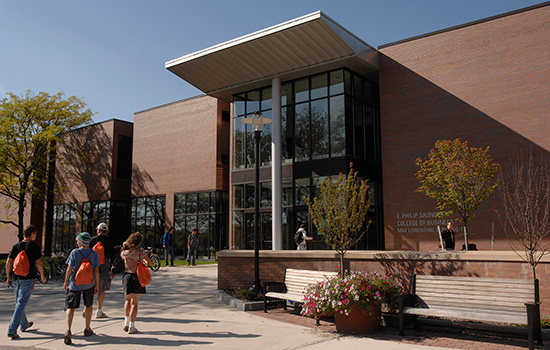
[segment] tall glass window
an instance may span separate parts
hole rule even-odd
[[[52,253],[64,253],[75,247],[76,228],[77,208],[76,202],[71,204],[60,204],[54,206],[53,225]]]
[[[160,195],[158,196],[153,196],[134,198],[132,199],[131,218],[131,232],[140,232],[144,237],[142,247],[157,247],[161,246],[161,238],[165,231],[165,195]]]
[[[208,191],[206,192],[200,192],[175,194],[174,222],[176,247],[176,255],[186,256],[187,252],[187,244],[188,238],[194,228],[196,229],[199,239],[199,245],[197,253],[199,257],[215,259],[215,251],[227,248],[228,236],[227,218],[228,214],[228,196],[227,192],[219,191]]]
[[[102,222],[109,224],[110,218],[110,213],[111,201],[93,201],[91,202],[84,202],[82,209],[82,231],[87,231],[93,235],[98,224]]]

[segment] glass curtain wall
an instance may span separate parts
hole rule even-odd
[[[295,179],[283,179],[283,249],[295,249],[293,234],[303,222],[314,235],[313,249],[326,249],[323,237],[315,232],[315,227],[311,224],[303,198],[316,196],[320,183],[326,176],[346,172],[347,163],[354,162],[354,168],[376,182],[379,178],[379,155],[377,85],[346,69],[341,69],[282,83],[281,90],[282,150],[283,164],[293,164]],[[243,118],[250,117],[253,112],[261,111],[263,115],[271,118],[271,87],[234,95],[233,110],[233,172],[254,168],[254,141],[252,127],[241,122]],[[254,212],[254,182],[232,185],[232,221],[233,249],[253,249],[253,216],[249,215]],[[263,222],[271,212],[271,183],[262,183],[260,210]],[[271,128],[267,128],[262,138],[261,166],[269,165],[271,161],[270,147],[271,137]],[[262,249],[271,249],[271,228],[265,228],[266,234],[262,226]],[[381,205],[377,197],[371,211],[373,217],[380,217]],[[366,242],[383,242],[365,238],[365,243],[357,246],[362,249],[383,248]],[[369,229],[369,235],[378,235],[381,228],[377,227],[378,219]],[[314,174],[307,177],[296,177],[297,173]]]
[[[175,194],[174,223],[176,239],[176,255],[187,256],[187,242],[192,230],[196,228],[199,238],[199,245],[197,255],[204,258],[215,259],[215,252],[219,250],[227,248],[228,236],[228,192],[218,191],[208,191],[210,192],[187,193]]]
[[[131,206],[131,232],[140,232],[144,237],[142,247],[147,247],[162,248],[161,240],[165,231],[165,197],[163,194],[158,196],[153,196],[133,198]]]
[[[71,204],[60,204],[54,206],[53,223],[53,232],[52,253],[65,253],[75,247],[76,228],[77,210],[77,206],[76,202]]]
[[[84,202],[82,208],[82,231],[90,232],[91,237],[95,235],[97,230],[96,229],[97,225],[102,222],[106,223],[109,227],[110,223],[110,219],[111,201],[91,201],[89,202]]]

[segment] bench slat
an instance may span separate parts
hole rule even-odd
[[[473,311],[459,310],[447,308],[439,308],[434,308],[427,309],[419,308],[405,308],[402,313],[421,316],[429,316],[460,319],[489,322],[497,322],[517,324],[527,324],[527,317],[525,312],[522,314],[513,314],[496,311],[490,313],[486,313],[477,311]]]

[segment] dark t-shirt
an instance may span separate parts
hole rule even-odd
[[[447,249],[453,249],[454,251],[455,245],[455,234],[453,230],[450,230],[446,229],[441,233],[442,235],[442,239],[444,242],[446,250]]]
[[[20,251],[24,250],[27,255],[30,264],[29,273],[27,276],[19,276],[14,274],[13,271],[10,271],[12,280],[23,279],[34,279],[36,272],[36,260],[40,259],[42,255],[40,249],[38,245],[31,241],[21,241],[13,246],[10,252],[8,257],[11,259],[15,259]]]
[[[99,242],[103,244],[105,251],[105,258],[107,259],[114,260],[115,258],[115,254],[116,254],[113,241],[107,236],[105,235],[96,235],[90,240],[89,247],[92,248]]]
[[[196,247],[198,240],[198,235],[190,234],[188,238],[188,242],[189,248],[196,248]]]

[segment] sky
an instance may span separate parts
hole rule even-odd
[[[22,96],[28,90],[53,94],[63,92],[65,97],[74,96],[81,98],[94,113],[93,122],[117,119],[133,122],[133,113],[202,94],[202,92],[164,68],[166,62],[185,55],[319,10],[373,47],[530,6],[544,1],[516,0],[277,0],[272,1],[256,0],[148,0],[0,0],[0,100],[9,92]]]

